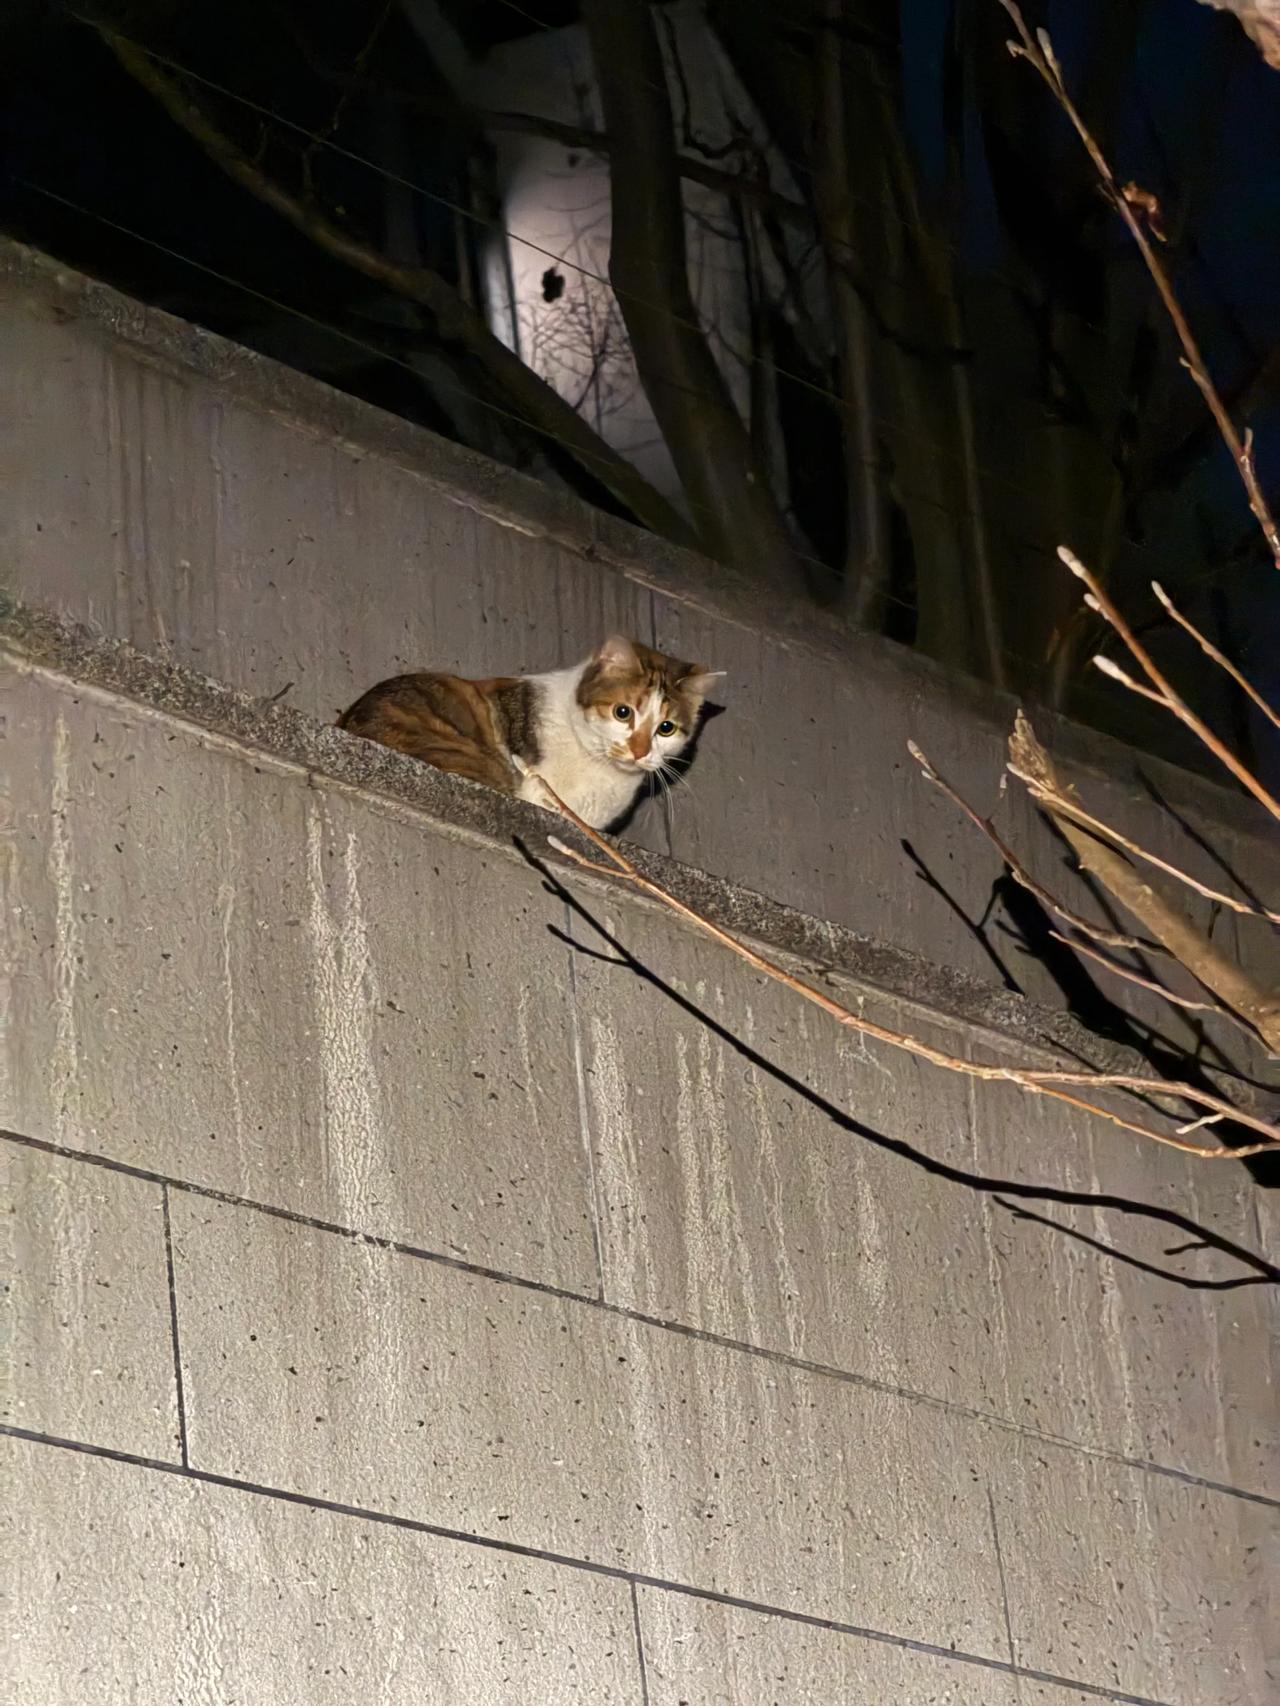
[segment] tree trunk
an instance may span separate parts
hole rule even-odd
[[[709,554],[740,567],[779,590],[798,591],[805,582],[782,515],[700,325],[689,285],[683,207],[663,60],[646,0],[585,0],[582,9],[591,47],[610,147],[612,222],[610,277],[630,338],[639,376],[681,480],[698,535]]]
[[[827,257],[827,272],[839,347],[838,363],[847,514],[843,603],[858,626],[879,627],[888,567],[882,465],[877,429],[877,391],[873,342],[867,309],[852,281],[849,268],[861,260],[849,168],[851,145],[840,26],[844,15],[844,0],[827,0],[816,34],[815,83],[818,95],[814,141],[814,188],[820,234]]]
[[[852,43],[844,47],[846,101],[857,101],[864,147],[850,157],[853,194],[880,215],[876,249],[868,258],[873,277],[878,263],[884,279],[878,293],[886,323],[903,328],[929,328],[940,344],[933,353],[894,335],[884,339],[885,391],[884,437],[893,461],[897,494],[905,515],[915,554],[918,646],[942,662],[1000,686],[1005,685],[1005,653],[1000,615],[994,599],[991,541],[978,446],[967,328],[952,252],[925,209],[898,109],[869,50]]]

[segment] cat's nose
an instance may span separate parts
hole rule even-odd
[[[648,755],[651,748],[651,732],[647,726],[635,729],[629,737],[628,746],[633,758],[638,761],[643,759]]]

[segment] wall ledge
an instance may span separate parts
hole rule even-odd
[[[298,769],[327,783],[404,807],[436,828],[479,840],[507,856],[531,858],[562,875],[570,885],[653,910],[658,904],[617,883],[591,878],[546,845],[550,832],[572,840],[573,832],[555,815],[317,722],[279,701],[253,698],[191,670],[0,593],[0,655],[9,669],[40,674],[183,724],[260,760]],[[854,993],[883,998],[929,1017],[984,1033],[991,1043],[1033,1051],[1037,1059],[1083,1061],[1107,1071],[1145,1070],[1136,1053],[1087,1029],[1070,1014],[1053,1010],[893,945],[802,912],[721,877],[624,842],[628,854],[645,874],[718,925],[750,941],[817,980],[833,975],[856,986]]]
[[[422,481],[449,501],[523,535],[544,540],[708,616],[766,636],[770,642],[869,681],[884,680],[917,701],[945,699],[959,714],[1003,738],[1011,727],[1016,700],[892,641],[855,630],[836,615],[810,606],[784,607],[748,576],[607,515],[562,489],[551,487],[220,336],[132,298],[32,248],[0,237],[0,287],[27,297],[33,313],[97,324],[103,334],[126,343],[140,360],[176,376],[209,380],[235,398],[314,437],[337,443],[354,458],[381,457]],[[1129,782],[1148,775],[1171,804],[1204,826],[1226,828],[1264,843],[1273,839],[1271,819],[1248,795],[1033,705],[1038,733],[1079,781],[1102,776]]]

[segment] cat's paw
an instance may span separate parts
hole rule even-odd
[[[555,802],[545,781],[537,770],[517,755],[512,754],[511,759],[513,767],[521,778],[521,784],[518,790],[519,797],[525,800],[542,806],[548,809],[554,809]]]

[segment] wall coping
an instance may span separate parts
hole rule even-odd
[[[257,760],[273,762],[340,788],[406,809],[435,829],[478,841],[509,857],[522,856],[580,888],[671,917],[669,910],[625,885],[592,877],[547,846],[549,833],[573,842],[576,833],[557,815],[315,721],[281,702],[246,695],[184,666],[137,651],[128,643],[33,607],[0,590],[0,652],[11,669],[38,674],[179,723]],[[928,1017],[983,1033],[992,1041],[1055,1063],[1068,1059],[1115,1072],[1147,1070],[1135,1052],[1088,1029],[1072,1016],[885,942],[807,914],[689,864],[622,842],[638,869],[716,924],[751,942],[817,981],[835,973],[869,996],[884,998]]]
[[[482,456],[220,336],[140,302],[17,241],[0,238],[0,280],[38,298],[46,311],[92,323],[130,347],[141,361],[176,375],[211,380],[233,397],[304,432],[340,443],[353,457],[380,456],[421,480],[450,501],[516,532],[548,542],[715,619],[757,632],[776,645],[809,654],[817,664],[888,681],[914,699],[942,699],[1002,739],[1008,733],[1018,701],[890,640],[859,631],[833,613],[802,605],[788,608],[744,574],[608,515],[572,495]],[[1141,772],[1154,778],[1170,803],[1206,824],[1270,842],[1274,825],[1259,804],[1237,791],[1035,705],[1037,728],[1056,757],[1081,775],[1127,780]]]

